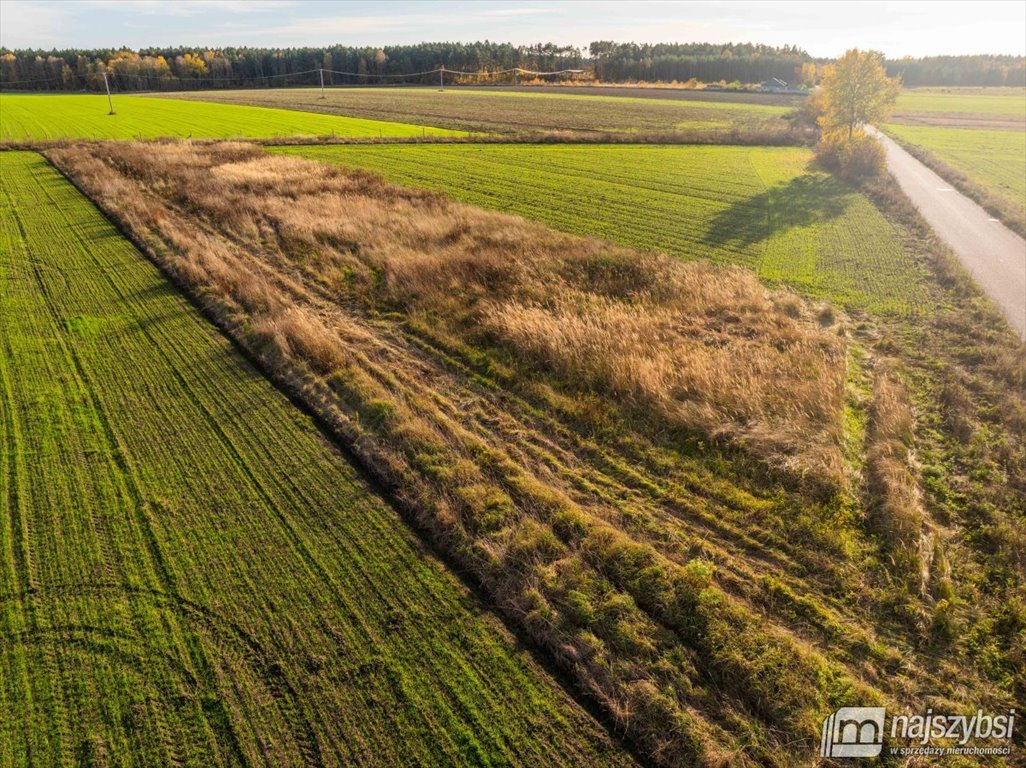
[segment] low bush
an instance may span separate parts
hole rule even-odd
[[[879,175],[885,167],[885,156],[883,146],[875,139],[859,129],[850,136],[844,131],[825,132],[816,147],[817,158],[828,168],[847,180],[857,182],[873,178]]]

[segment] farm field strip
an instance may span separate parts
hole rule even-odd
[[[595,94],[585,93],[565,94],[558,90],[550,91],[539,89],[535,91],[512,91],[500,89],[491,90],[485,89],[456,89],[455,93],[472,97],[489,97],[500,96],[514,98],[537,99],[568,99],[609,104],[665,103],[679,105],[684,101],[689,108],[749,112],[761,112],[774,115],[784,113],[789,108],[779,105],[734,101],[689,101],[684,98],[654,98],[615,94]]]
[[[792,94],[771,94],[762,92],[702,89],[675,87],[616,84],[588,85],[580,84],[576,85],[551,83],[540,85],[489,85],[459,86],[459,92],[483,91],[503,94],[512,93],[561,96],[566,97],[579,95],[595,97],[600,96],[619,98],[648,99],[664,101],[680,101],[714,105],[721,103],[792,108],[804,102],[804,97]]]
[[[584,94],[543,93],[452,88],[442,92],[433,88],[363,88],[328,89],[323,100],[318,89],[306,88],[292,89],[194,92],[168,95],[168,99],[248,104],[296,110],[430,124],[452,129],[497,131],[577,129],[582,130],[676,130],[684,128],[714,130],[740,125],[777,122],[788,111],[787,107],[766,104],[696,101]]]
[[[598,170],[593,177],[579,180],[576,191],[582,201],[579,205],[603,213],[595,229],[575,229],[575,211],[565,212],[561,217],[548,198],[551,190],[565,183],[568,173],[548,164],[541,168],[536,162],[506,162],[500,158],[478,158],[474,165],[475,173],[494,181],[485,189],[462,189],[462,201],[526,215],[542,220],[558,221],[560,229],[581,234],[594,234],[627,242],[642,242],[651,232],[649,221],[632,217],[637,205],[635,187],[626,182],[604,179]],[[715,192],[690,188],[685,192],[676,194],[672,186],[667,185],[658,192],[670,192],[647,202],[649,213],[680,222],[671,244],[682,250],[695,243],[701,243],[699,254],[714,260],[721,255],[701,242],[704,234],[698,221],[680,219],[681,210],[704,211],[709,218],[722,208],[715,201]],[[405,182],[444,192],[450,191],[448,184],[440,183],[437,165],[414,158],[404,167],[412,172]],[[744,260],[748,255],[728,244],[723,249],[734,254],[733,260]],[[519,172],[510,176],[510,168]]]
[[[426,554],[398,515],[370,492],[310,422],[243,360],[85,199],[37,154],[1,152],[0,283],[0,402],[5,438],[0,546],[1,706],[18,717],[1,721],[0,764],[55,763],[79,754],[116,756],[119,764],[176,762],[183,765],[393,764],[406,761],[530,764],[562,758],[569,764],[629,763],[600,727],[555,685],[436,561]]]
[[[1026,89],[1018,88],[995,87],[991,88],[915,88],[902,90],[895,105],[895,113],[932,113],[997,116],[1015,118],[1026,123]]]
[[[683,510],[691,509],[679,472],[694,464],[668,460],[675,478],[667,490],[674,500],[652,499],[651,467],[638,468],[635,481],[625,481],[621,466],[592,469],[587,457],[594,449],[576,446],[569,423],[552,433],[530,406],[525,411],[499,390],[460,370],[428,338],[413,339],[400,318],[365,318],[358,304],[338,300],[338,287],[315,266],[323,259],[294,235],[285,240],[286,250],[279,250],[275,238],[261,245],[234,239],[235,224],[183,196],[197,185],[172,176],[167,187],[176,191],[162,197],[159,231],[101,192],[98,199],[105,208],[134,222],[133,231],[146,241],[180,229],[172,222],[187,221],[199,248],[218,254],[229,273],[245,277],[246,285],[273,286],[283,297],[270,303],[312,313],[325,324],[328,342],[343,345],[353,368],[332,377],[324,394],[309,380],[311,396],[336,406],[346,419],[368,427],[338,427],[351,440],[354,429],[367,430],[358,440],[365,452],[402,449],[395,459],[373,465],[389,479],[388,468],[412,455],[410,470],[402,471],[401,493],[416,494],[416,506],[426,528],[455,550],[492,593],[560,662],[567,663],[584,686],[608,706],[609,695],[649,696],[647,681],[632,686],[624,674],[664,681],[657,718],[684,701],[678,733],[655,733],[644,745],[665,737],[679,743],[680,760],[714,740],[733,741],[717,723],[745,716],[749,704],[715,696],[722,679],[716,672],[692,668],[687,637],[673,619],[645,601],[643,588],[619,566],[601,556],[599,541],[587,545],[561,527],[545,535],[555,524],[548,511],[554,502],[578,510],[561,488],[579,482],[573,498],[580,503],[582,537],[593,525],[613,536],[601,519],[619,520],[621,506],[610,506],[609,494],[620,496],[628,506],[623,525],[631,530],[619,544],[640,561],[655,555],[648,542],[658,542],[679,569],[708,546],[723,562],[734,583],[751,580],[735,551],[742,545],[754,560],[765,560],[739,525],[715,519],[714,502],[693,497],[695,523]],[[272,217],[291,214],[275,202],[276,190],[298,188],[322,191],[323,201],[307,191],[307,200],[325,213],[315,219],[326,227],[347,226],[347,210],[365,210],[366,217],[352,217],[351,225],[379,219],[356,194],[336,195],[345,182],[316,165],[289,158],[270,159],[252,147],[236,145],[217,157],[209,147],[186,149],[220,161],[209,177],[224,193],[217,198],[245,216],[252,205],[271,206],[269,225],[274,231],[291,231],[294,225]],[[713,631],[760,647],[745,658],[785,655],[805,671],[819,662],[801,654],[782,633],[757,640],[741,608],[730,607],[734,624],[709,619]],[[115,178],[82,177],[90,152],[119,154],[117,146],[53,152],[54,159],[95,195]],[[537,592],[544,604],[563,605],[559,592],[575,586],[580,600],[595,601],[596,608],[545,620],[543,629],[532,619],[531,594]],[[755,681],[762,662],[744,663],[716,648],[694,649],[713,666]],[[132,192],[118,197],[151,212],[153,190],[141,181],[144,172],[131,176]],[[146,145],[129,145],[119,152],[124,167],[111,155],[112,170],[151,162]],[[741,737],[751,750],[770,755],[772,734],[758,725]],[[196,167],[165,145],[155,165],[179,174]],[[376,248],[350,236],[333,235],[328,241],[372,259]],[[540,534],[547,557],[560,556],[535,588],[533,575],[543,565],[531,549]],[[433,199],[383,187],[384,200],[411,194],[428,216],[435,214]],[[386,242],[407,242],[384,221],[373,225]],[[423,474],[443,485],[442,507],[431,490],[421,490]],[[457,219],[493,221],[487,212],[453,209]],[[497,235],[490,230],[467,232],[468,242]],[[473,518],[475,508],[495,504],[491,517]],[[666,519],[673,538],[658,536],[658,518]],[[378,188],[378,181],[357,175],[353,183]],[[430,223],[423,229],[445,237],[445,231]],[[252,317],[247,325],[265,327],[266,320]],[[438,434],[444,449],[423,437]],[[279,178],[286,166],[295,174],[286,181]],[[754,702],[759,695],[747,692],[737,695]],[[605,649],[623,649],[621,661]],[[593,650],[578,657],[581,642]],[[749,275],[744,283],[763,293]],[[809,707],[802,688],[800,706]],[[387,271],[382,282],[393,282]]]
[[[116,94],[113,101],[117,115],[108,115],[107,97],[99,95],[34,94],[30,95],[0,94],[0,141],[73,139],[78,138],[116,139],[169,137],[216,138],[269,138],[300,135],[371,137],[383,136],[398,137],[448,134],[447,130],[408,124],[244,105],[154,98]]]
[[[393,182],[441,191],[465,202],[527,216],[568,232],[602,237],[647,250],[660,250],[686,259],[705,258],[718,263],[738,263],[753,268],[760,276],[848,306],[902,315],[920,312],[926,304],[922,269],[902,248],[885,218],[861,195],[826,174],[810,169],[811,153],[803,149],[754,147],[546,146],[481,145],[475,146],[277,147],[270,150],[379,172]]]

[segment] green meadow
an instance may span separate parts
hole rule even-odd
[[[1026,89],[1005,87],[983,88],[939,88],[935,87],[906,89],[902,91],[895,106],[896,111],[916,113],[942,113],[1003,116],[1026,120]]]
[[[251,106],[121,95],[114,95],[115,114],[110,116],[106,97],[102,95],[0,94],[0,141],[76,139],[120,139],[169,137],[216,138],[268,138],[301,135],[371,137],[379,136],[404,137],[426,135],[443,135],[450,132],[443,129],[363,118],[315,114],[290,110]]]

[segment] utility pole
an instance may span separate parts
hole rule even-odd
[[[445,67],[443,63],[439,70],[440,82],[440,86],[439,90],[444,92],[444,79]]]
[[[323,76],[324,72],[323,68],[319,68],[320,84],[320,98],[325,100],[324,85],[324,80]]]
[[[103,77],[105,85],[106,93],[108,99],[109,107],[109,115],[116,115],[112,102],[107,73],[103,72]]]
[[[515,67],[513,70],[513,84],[515,88],[518,85],[519,67]]]

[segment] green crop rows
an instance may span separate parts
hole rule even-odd
[[[971,179],[1008,202],[1026,219],[1026,131],[992,130],[931,126],[888,125],[886,130],[903,140],[924,148]]]
[[[446,570],[423,550],[399,516],[368,489],[310,421],[253,369],[69,183],[36,154],[6,152],[0,156],[0,417],[4,442],[0,466],[0,765],[383,765],[442,764],[597,765],[630,762],[594,721],[521,650]]]
[[[993,88],[918,88],[904,90],[899,97],[895,106],[896,111],[904,113],[938,113],[1004,116],[1026,120],[1026,90],[1019,88],[991,87]]]
[[[520,145],[422,146],[331,146],[279,147],[272,150],[378,171],[396,183],[426,187],[450,194],[469,203],[524,215],[566,231],[603,237],[645,249],[661,250],[685,258],[747,265],[771,282],[790,284],[805,292],[854,307],[894,314],[916,313],[926,303],[922,269],[905,250],[884,216],[865,198],[835,178],[810,168],[811,152],[794,148],[692,146],[529,146]]]
[[[445,134],[449,131],[415,125],[248,106],[118,95],[114,97],[116,115],[109,115],[106,96],[99,95],[18,95],[0,94],[0,140],[15,141],[34,139],[84,138],[115,139],[171,137],[216,138],[264,138],[300,135],[377,136],[419,136],[423,134]]]

